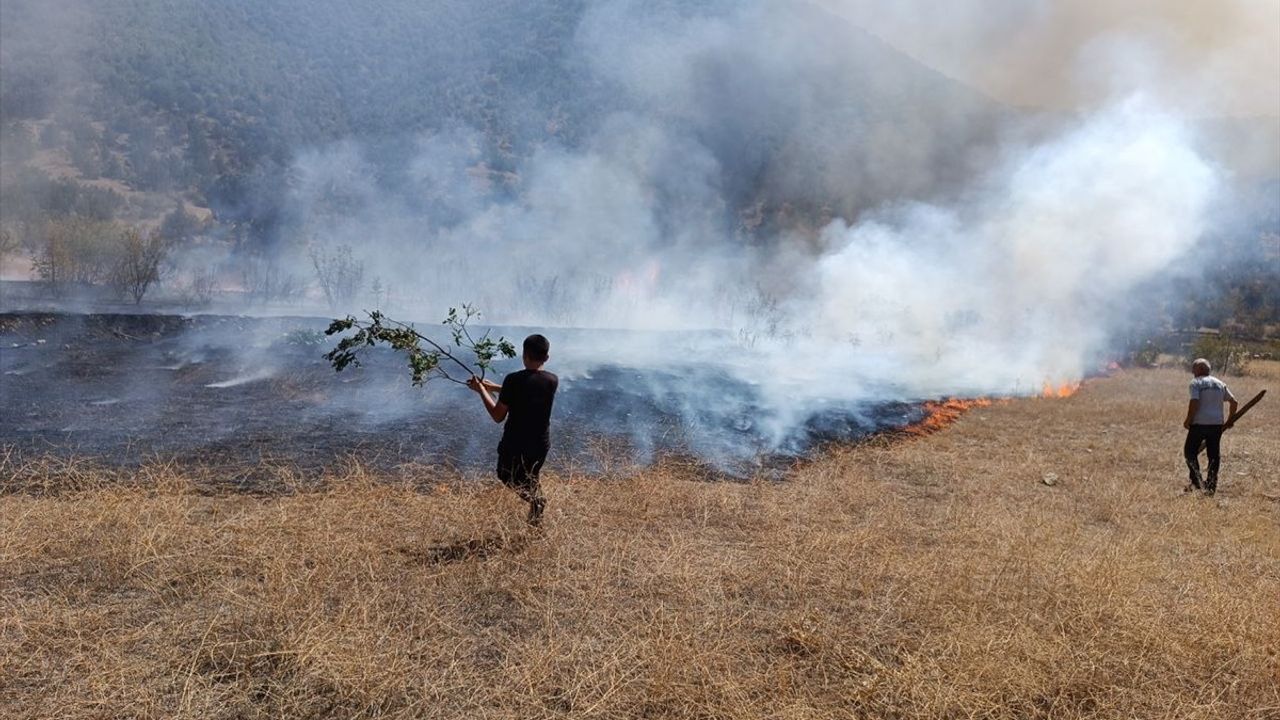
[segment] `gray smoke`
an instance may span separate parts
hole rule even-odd
[[[1280,4],[1272,0],[1133,0],[1121,3],[1098,0],[1055,2],[1028,0],[954,0],[945,4],[909,0],[887,3],[870,0],[821,0],[820,5],[874,32],[905,51],[1003,101],[1022,106],[1070,110],[1083,106],[1095,107],[1132,92],[1145,92],[1169,109],[1195,116],[1280,116]]]
[[[1139,94],[1092,113],[1034,121],[1001,110],[821,12],[763,1],[716,13],[687,13],[618,2],[598,4],[582,21],[576,43],[593,81],[616,90],[617,104],[576,147],[548,143],[506,177],[484,169],[480,139],[461,128],[422,138],[412,147],[411,192],[391,194],[378,190],[358,144],[307,151],[297,163],[299,216],[315,217],[321,189],[354,199],[357,210],[325,221],[313,237],[363,248],[379,275],[415,292],[400,297],[406,313],[425,318],[460,298],[475,301],[498,323],[649,329],[704,328],[727,331],[755,361],[744,368],[785,384],[778,398],[805,399],[821,375],[838,372],[851,399],[885,395],[886,382],[911,397],[961,392],[1024,392],[1078,379],[1102,358],[1131,290],[1174,265],[1202,234],[1221,173],[1202,155],[1194,128]],[[415,201],[422,197],[456,221],[441,227]]]

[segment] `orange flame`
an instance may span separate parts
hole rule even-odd
[[[1072,396],[1080,389],[1080,382],[1068,382],[1056,386],[1046,381],[1042,390],[1041,396],[1045,398],[1064,398]]]
[[[641,267],[622,271],[615,277],[614,281],[619,290],[632,295],[645,295],[652,294],[661,274],[661,263],[657,260],[651,260]]]
[[[993,404],[992,400],[984,398],[974,399],[951,399],[925,402],[923,407],[925,414],[923,419],[903,429],[904,433],[915,436],[927,435],[943,429],[953,423],[969,410],[976,408],[988,407]]]

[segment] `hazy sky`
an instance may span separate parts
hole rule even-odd
[[[894,0],[819,0],[820,4],[854,21],[928,64],[1003,101],[1019,105],[1062,109],[1096,105],[1139,88],[1164,104],[1190,115],[1280,115],[1280,0],[944,0]]]

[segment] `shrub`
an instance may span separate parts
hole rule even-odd
[[[192,271],[189,279],[177,288],[177,298],[179,303],[188,308],[206,307],[210,304],[217,289],[217,270],[210,268]]]
[[[59,294],[72,285],[89,285],[98,284],[111,278],[122,241],[123,230],[118,224],[79,217],[72,217],[67,219],[51,221],[46,224],[34,265],[36,275],[54,294]]]
[[[1164,351],[1161,345],[1149,339],[1134,340],[1127,344],[1121,356],[1121,361],[1125,366],[1149,368],[1154,367],[1158,364],[1160,356]]]
[[[0,229],[0,254],[4,254],[17,252],[20,247],[19,237],[17,233],[13,232],[6,228]]]
[[[1244,373],[1248,358],[1247,349],[1244,344],[1237,341],[1228,335],[1216,334],[1202,334],[1191,347],[1192,358],[1205,358],[1211,363],[1214,373],[1221,375],[1240,375]]]
[[[154,231],[144,235],[136,229],[129,229],[119,236],[117,254],[111,279],[111,283],[121,297],[128,295],[136,304],[140,304],[143,297],[151,286],[160,279],[161,267],[173,244],[163,233]]]
[[[270,302],[274,301],[295,302],[304,294],[305,287],[298,277],[282,269],[279,263],[274,259],[252,258],[245,261],[240,272],[244,290],[250,301]]]
[[[349,245],[339,245],[332,252],[315,246],[310,249],[310,256],[321,289],[331,310],[337,310],[349,307],[362,287],[364,274],[364,265],[362,261],[356,260]]]
[[[302,347],[313,347],[321,345],[325,342],[325,336],[324,332],[318,330],[302,329],[294,329],[284,334],[284,343],[288,345]]]

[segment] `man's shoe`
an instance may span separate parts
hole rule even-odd
[[[1188,483],[1183,489],[1182,493],[1191,493],[1195,491],[1200,489],[1200,487],[1193,483]]]

